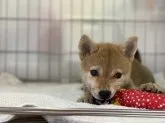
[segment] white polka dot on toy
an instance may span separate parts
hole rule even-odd
[[[158,97],[159,100],[162,98]]]

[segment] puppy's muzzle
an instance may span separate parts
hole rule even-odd
[[[101,90],[98,94],[98,95],[100,99],[97,99],[93,97],[92,102],[94,104],[98,105],[107,104],[111,104],[111,98],[110,100],[111,94],[111,92],[107,90]]]

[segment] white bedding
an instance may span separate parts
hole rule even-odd
[[[50,109],[57,108],[63,108],[67,107],[71,108],[78,107],[78,108],[85,107],[96,108],[94,107],[111,108],[126,108],[121,106],[107,105],[98,106],[94,105],[79,103],[76,102],[77,99],[82,93],[80,84],[62,84],[62,85],[46,83],[27,83],[29,84],[11,85],[12,86],[1,85],[0,94],[0,106],[21,106],[29,104],[44,108],[52,108]],[[141,118],[113,117],[84,117],[75,116],[65,117],[55,117],[45,116],[47,120],[51,123],[59,122],[62,123],[92,123],[99,122],[106,123],[135,123],[143,123],[141,122],[150,123],[164,123],[165,119],[161,118]],[[8,115],[0,115],[0,120],[1,122],[9,120],[12,117]],[[156,77],[158,82],[165,82],[162,74],[157,74]],[[165,83],[161,83],[159,84],[163,84]]]

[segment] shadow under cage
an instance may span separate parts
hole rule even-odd
[[[165,1],[161,0],[0,0],[0,72],[9,72],[19,77],[23,80],[30,81],[46,81],[63,83],[74,82],[81,82],[81,76],[78,52],[78,46],[79,40],[82,34],[86,34],[92,37],[98,42],[119,42],[126,41],[127,37],[134,35],[139,36],[138,47],[142,56],[143,64],[147,65],[154,73],[161,72],[165,73],[165,34],[164,36],[165,28]]]

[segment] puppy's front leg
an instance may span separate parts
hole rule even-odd
[[[83,96],[80,97],[77,101],[77,102],[81,102],[90,103],[92,104],[92,99],[93,99],[91,94],[86,92],[85,92]]]
[[[92,97],[83,96],[79,98],[78,98],[77,102],[81,102],[88,103],[92,104]]]

